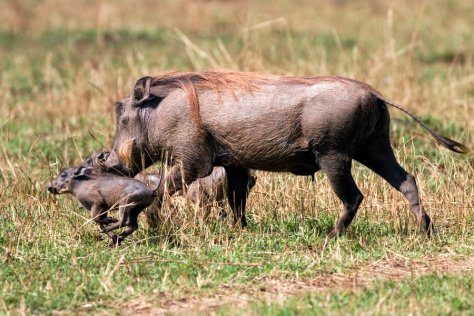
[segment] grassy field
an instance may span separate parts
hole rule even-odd
[[[249,227],[243,232],[215,218],[205,221],[201,210],[178,199],[176,211],[163,210],[164,221],[159,230],[148,229],[142,218],[140,228],[121,248],[110,250],[90,218],[71,196],[54,197],[46,192],[46,183],[64,167],[80,163],[91,151],[111,146],[114,135],[113,101],[128,93],[138,77],[166,70],[198,70],[224,68],[284,75],[343,75],[368,82],[389,98],[405,105],[441,133],[458,140],[472,148],[474,124],[474,38],[472,34],[474,7],[470,1],[424,1],[413,5],[411,1],[172,1],[95,1],[0,1],[0,94],[0,223],[0,314],[118,314],[130,312],[153,313],[289,315],[298,314],[474,314],[474,185],[473,158],[468,155],[457,155],[437,146],[430,136],[399,112],[392,111],[391,139],[400,163],[416,176],[424,205],[438,230],[431,239],[417,232],[409,207],[400,194],[366,168],[356,163],[352,174],[366,198],[346,236],[336,240],[325,239],[341,208],[324,175],[317,175],[315,183],[308,178],[260,172],[248,206]],[[386,273],[398,268],[396,275]]]

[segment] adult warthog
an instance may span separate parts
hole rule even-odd
[[[426,232],[430,232],[430,218],[421,206],[415,178],[401,167],[396,160],[389,141],[389,113],[386,105],[391,105],[407,114],[423,127],[442,145],[455,152],[465,153],[469,150],[463,145],[435,132],[419,119],[398,105],[386,100],[380,93],[365,83],[341,77],[280,77],[238,72],[211,71],[198,73],[168,73],[153,77],[143,77],[137,81],[130,95],[116,102],[116,134],[112,152],[101,164],[108,170],[112,169],[133,176],[146,167],[160,160],[170,165],[169,171],[157,191],[158,199],[162,198],[165,191],[172,194],[199,178],[209,175],[214,166],[224,166],[228,181],[228,199],[234,214],[234,221],[246,226],[245,211],[248,189],[249,169],[284,172],[307,176],[322,169],[329,179],[331,186],[343,204],[343,211],[330,235],[340,235],[352,221],[363,198],[351,174],[352,159],[357,160],[377,173],[406,197],[419,224]]]

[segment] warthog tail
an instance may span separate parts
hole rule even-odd
[[[443,146],[454,152],[459,153],[465,154],[470,152],[469,148],[462,144],[447,137],[441,135],[433,130],[424,122],[419,118],[404,108],[400,105],[393,103],[378,95],[379,98],[386,103],[398,109],[408,115],[430,133],[435,140]]]

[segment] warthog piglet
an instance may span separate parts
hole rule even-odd
[[[107,234],[111,239],[111,245],[118,245],[123,241],[125,237],[133,233],[138,227],[138,217],[139,213],[151,204],[155,197],[154,191],[150,189],[143,183],[138,180],[107,173],[94,172],[94,169],[81,166],[77,168],[69,168],[62,171],[58,177],[48,184],[47,188],[50,193],[57,194],[70,193],[78,199],[82,206],[92,211],[92,218],[101,227],[101,232]],[[107,216],[109,210],[116,210],[117,208],[119,212],[119,220]],[[128,227],[121,233],[116,235],[113,231],[122,227]]]

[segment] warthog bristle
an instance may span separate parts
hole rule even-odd
[[[118,151],[118,155],[120,160],[128,167],[131,165],[132,161],[132,152],[133,144],[135,140],[134,138],[130,138],[121,145]]]

